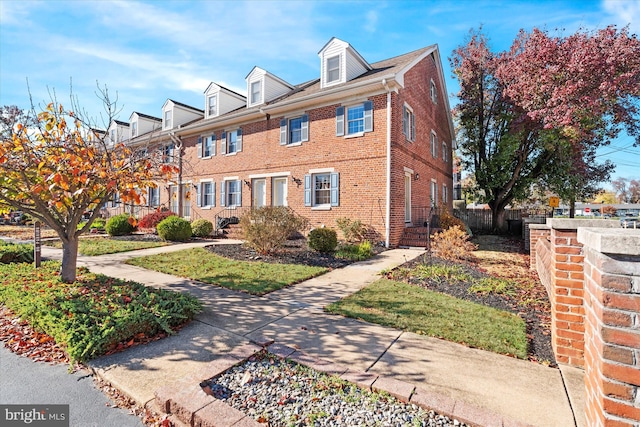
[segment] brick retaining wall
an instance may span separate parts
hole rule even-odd
[[[546,226],[538,226],[531,229],[531,262],[548,292],[552,309],[552,344],[558,362],[585,368],[586,416],[588,426],[637,427],[640,423],[640,308],[640,230],[621,230],[617,221],[549,219]]]

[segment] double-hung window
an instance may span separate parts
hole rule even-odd
[[[406,105],[403,108],[403,120],[402,124],[403,128],[403,133],[408,141],[415,141],[415,117],[412,109]]]
[[[331,83],[336,82],[340,80],[340,56],[336,55],[327,59],[326,64],[326,82]]]
[[[170,144],[162,147],[162,162],[165,163],[169,163],[173,162],[174,158],[174,152],[175,148],[174,144]]]
[[[225,180],[221,182],[220,192],[221,192],[220,196],[221,206],[241,206],[242,202],[242,180]]]
[[[131,138],[137,137],[138,136],[137,131],[137,124],[139,124],[135,121],[131,123]]]
[[[207,208],[215,206],[215,183],[212,181],[205,181],[200,183],[200,185],[196,186],[197,190],[197,205],[200,207]]]
[[[438,157],[437,152],[437,136],[435,132],[433,130],[431,133],[431,151],[432,157],[436,158]]]
[[[445,162],[449,161],[448,160],[448,150],[446,142],[443,142],[442,145],[442,160]]]
[[[199,137],[198,139],[197,148],[198,158],[207,158],[215,156],[216,144],[216,138],[215,134],[204,137]]]
[[[298,144],[309,140],[309,122],[308,115],[304,115],[289,119],[282,119],[280,123],[280,145]]]
[[[250,87],[251,91],[251,103],[252,105],[260,103],[262,98],[261,96],[261,92],[262,82],[260,81],[256,81],[251,83]]]
[[[221,154],[231,154],[242,151],[242,129],[237,129],[233,131],[223,132],[221,138]]]
[[[148,206],[151,207],[158,207],[160,204],[160,192],[159,188],[155,187],[149,187],[148,190]]]
[[[437,88],[435,83],[431,78],[430,83],[430,95],[431,99],[434,104],[437,104],[438,99],[437,92]]]
[[[164,129],[171,129],[172,127],[172,112],[170,109],[169,111],[165,111],[164,118]]]
[[[208,97],[208,116],[216,116],[217,114],[217,95],[212,95]]]
[[[370,100],[363,103],[346,107],[338,107],[336,110],[336,136],[353,135],[361,135],[366,132],[371,132],[373,129],[373,104]]]
[[[431,182],[431,192],[430,197],[431,207],[436,207],[438,202],[437,195],[437,183],[434,179]]]
[[[305,175],[305,190],[305,206],[324,207],[339,206],[339,174],[335,172],[319,172]]]
[[[448,190],[446,184],[442,184],[442,193],[441,198],[442,196],[442,201],[443,205],[446,205],[448,202]]]

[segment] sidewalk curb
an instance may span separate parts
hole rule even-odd
[[[155,405],[164,413],[174,416],[185,425],[201,427],[219,427],[264,426],[252,418],[206,393],[199,384],[203,381],[214,377],[243,362],[263,349],[282,359],[287,359],[315,370],[331,375],[336,375],[366,390],[389,393],[403,402],[414,404],[426,410],[430,410],[473,426],[482,427],[531,427],[533,426],[509,419],[491,411],[423,389],[419,386],[402,381],[383,375],[371,372],[352,371],[346,367],[327,360],[315,358],[300,350],[276,343],[260,348],[251,344],[241,345],[225,356],[210,363],[205,368],[155,391]]]

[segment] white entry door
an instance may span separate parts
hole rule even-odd
[[[405,223],[411,223],[411,174],[406,173],[404,183],[405,181]]]
[[[273,178],[273,206],[287,206],[287,177],[281,178]]]
[[[253,179],[253,207],[258,208],[262,207],[266,205],[266,179]]]

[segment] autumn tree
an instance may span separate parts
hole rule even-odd
[[[0,148],[0,203],[25,212],[47,225],[56,232],[62,241],[63,249],[61,280],[68,283],[75,281],[79,236],[89,230],[93,221],[99,216],[101,207],[117,193],[121,200],[139,203],[143,197],[139,189],[155,186],[154,180],[174,171],[169,165],[158,171],[150,158],[136,157],[126,145],[109,143],[104,132],[97,132],[95,127],[78,108],[67,110],[54,100],[37,114],[32,104],[31,111],[14,115],[15,120],[2,121]],[[108,117],[105,123],[110,123],[115,113],[115,103],[111,102],[106,89],[100,92]],[[86,212],[88,221],[79,227]],[[78,107],[76,102],[72,99],[72,105]]]
[[[630,135],[640,138],[637,103],[640,93],[640,42],[625,29],[619,31],[612,27],[594,33],[580,32],[568,37],[551,37],[546,31],[521,32],[509,51],[494,54],[490,49],[487,38],[479,31],[471,33],[468,42],[455,50],[449,60],[460,83],[459,103],[453,112],[459,125],[458,144],[466,165],[474,174],[478,188],[493,212],[494,229],[505,229],[504,210],[512,201],[525,198],[532,185],[546,176],[569,178],[580,172],[582,180],[577,180],[570,191],[578,197],[580,186],[594,184],[595,175],[584,166],[594,166],[590,159],[591,149],[607,143],[623,129]],[[596,166],[599,177],[606,177],[610,167],[605,164]]]

